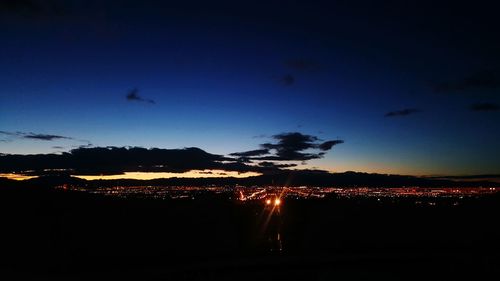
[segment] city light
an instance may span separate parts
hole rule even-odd
[[[276,198],[274,202],[275,205],[278,206],[281,204],[281,200],[278,198]]]

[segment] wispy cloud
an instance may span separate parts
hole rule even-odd
[[[312,71],[320,69],[320,64],[317,62],[313,60],[305,59],[292,59],[285,61],[284,65],[289,68],[294,70],[303,71]]]
[[[129,101],[133,101],[146,102],[151,104],[155,104],[156,102],[153,100],[144,98],[139,95],[139,91],[137,88],[133,88],[126,96],[126,99]]]
[[[87,140],[77,139],[72,137],[59,135],[49,134],[45,134],[29,132],[24,132],[18,131],[14,132],[4,131],[0,131],[0,134],[5,136],[9,139],[2,140],[5,142],[10,142],[14,139],[21,139],[41,141],[47,141],[66,140],[70,140],[83,143],[86,143],[85,146],[92,146],[91,142]]]
[[[421,110],[414,108],[409,108],[407,109],[399,110],[387,112],[384,116],[387,117],[397,117],[406,116],[417,113],[421,112]]]
[[[492,103],[478,103],[470,106],[470,109],[473,111],[500,111],[500,107],[498,104]]]
[[[281,163],[277,163],[266,161],[258,163],[258,166],[262,167],[279,169],[286,168],[296,167],[297,165],[298,164],[291,163],[287,163],[285,164]]]
[[[0,131],[0,135],[1,134],[9,136],[16,136],[19,132],[16,133],[14,132]]]
[[[282,77],[281,76],[280,82],[286,86],[290,86],[294,84],[295,82],[296,81],[294,76],[290,74],[287,74]]]
[[[462,92],[466,91],[486,89],[486,90],[499,89],[500,87],[500,72],[497,70],[493,70],[489,69],[475,72],[461,78],[451,81],[433,82],[432,85],[434,92]]]
[[[0,134],[6,135],[11,137],[29,139],[38,140],[49,141],[61,139],[72,139],[74,138],[59,135],[45,134],[38,134],[30,132],[29,133],[23,132],[16,132],[0,131]]]
[[[249,157],[256,156],[265,155],[269,153],[269,149],[256,149],[258,150],[253,150],[242,152],[231,153],[230,155],[232,156],[243,157]]]
[[[22,136],[22,137],[26,139],[33,139],[38,140],[49,141],[61,139],[72,139],[74,138],[57,135],[43,134],[39,134],[29,133]]]
[[[342,140],[330,140],[332,141],[327,141],[322,143],[317,146],[320,150],[325,151],[326,151],[330,150],[333,146],[344,143],[344,141]]]
[[[70,8],[69,1],[39,0],[2,0],[0,3],[0,15],[8,16],[12,16],[32,20],[45,20],[57,18],[62,18],[71,14]]]
[[[314,71],[319,69],[320,65],[316,62],[312,60],[302,59],[292,59],[284,62],[284,66],[288,69],[287,70],[293,73],[288,73],[281,76],[275,78],[280,84],[287,86],[291,86],[295,84],[296,78],[295,74],[299,72]]]
[[[257,139],[261,138],[265,138],[268,136],[265,134],[259,134],[261,135],[256,135],[251,138]]]

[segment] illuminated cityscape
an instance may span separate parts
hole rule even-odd
[[[280,187],[268,186],[264,187],[220,186],[201,187],[191,186],[121,186],[90,188],[79,186],[66,185],[57,187],[58,189],[84,192],[121,198],[148,198],[165,200],[180,199],[187,199],[191,200],[198,199],[208,196],[216,196],[221,198],[243,202],[262,202],[268,205],[273,204],[277,205],[281,204],[281,200],[291,199],[298,200],[332,198],[364,198],[387,199],[407,198],[412,199],[433,198],[437,199],[444,198],[460,199],[484,196],[495,194],[500,192],[500,188],[496,187],[469,187],[451,188],[447,187],[439,188],[412,187],[388,188],[357,187],[353,188],[333,187]]]

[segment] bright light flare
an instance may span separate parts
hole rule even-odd
[[[281,200],[278,198],[276,198],[274,202],[275,206],[279,206],[281,204]]]
[[[264,202],[266,202],[266,205],[270,205],[272,201],[269,199],[268,199]]]

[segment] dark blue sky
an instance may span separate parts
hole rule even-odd
[[[296,131],[326,140],[339,138],[346,142],[335,147],[322,158],[309,161],[305,166],[335,171],[355,170],[360,171],[415,174],[476,174],[500,172],[500,110],[500,43],[497,34],[499,23],[494,7],[474,2],[473,6],[460,6],[452,2],[437,5],[420,1],[391,1],[372,4],[361,1],[284,1],[208,3],[204,1],[183,1],[179,4],[150,1],[23,1],[0,3],[0,33],[2,40],[0,47],[0,125],[0,152],[21,154],[66,151],[89,142],[94,146],[133,146],[169,148],[198,147],[211,153],[222,154],[256,149],[276,134]],[[69,139],[40,140],[16,137],[16,132],[65,136]],[[136,89],[132,98],[125,98]]]

